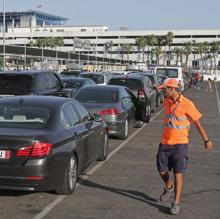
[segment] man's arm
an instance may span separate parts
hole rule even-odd
[[[194,123],[197,129],[204,141],[205,147],[206,148],[209,150],[211,150],[213,148],[213,144],[209,139],[207,134],[204,128],[201,124],[199,120],[195,121],[194,122]]]

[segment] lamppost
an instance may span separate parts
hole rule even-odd
[[[26,66],[27,62],[26,59],[27,61],[27,43],[25,43],[24,52],[24,70],[26,70]]]
[[[3,0],[3,71],[5,71],[5,0]]]

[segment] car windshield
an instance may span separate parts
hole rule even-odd
[[[169,78],[178,78],[178,69],[167,68],[163,68],[159,69],[159,67],[156,71],[156,75],[157,74],[164,76],[167,76]]]
[[[0,74],[0,94],[7,94],[18,95],[27,94],[31,92],[31,86],[33,78],[30,76],[26,76],[18,75],[20,76]]]
[[[50,110],[46,108],[18,105],[7,105],[1,104],[0,107],[0,127],[3,128],[20,128],[37,129],[45,127],[48,123],[49,116],[50,114]]]
[[[93,74],[82,74],[81,77],[86,78],[90,78],[94,81],[95,81],[96,84],[100,84],[104,83],[104,76],[103,75]]]
[[[128,87],[130,89],[139,89],[143,87],[143,83],[140,80],[131,78],[114,78],[116,79],[111,79],[110,82],[111,85],[116,85]]]
[[[80,81],[68,80],[63,80],[64,87],[67,88],[74,88],[79,89],[83,84],[84,83]]]
[[[76,94],[75,99],[82,103],[92,103],[90,102],[99,103],[114,103],[118,101],[118,95],[117,91],[107,90],[101,90],[83,89],[85,90],[81,90]]]

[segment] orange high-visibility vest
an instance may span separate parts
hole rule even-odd
[[[163,133],[161,143],[164,144],[171,144],[169,145],[178,144],[187,144],[189,141],[188,137],[188,133],[190,129],[190,125],[191,121],[196,121],[200,119],[202,115],[191,101],[181,95],[178,101],[174,103],[172,100],[165,98],[164,104],[165,110],[165,118],[164,122]]]

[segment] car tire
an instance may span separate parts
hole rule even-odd
[[[73,193],[75,189],[76,185],[77,177],[77,166],[78,168],[76,156],[73,154],[72,154],[68,161],[68,164],[66,168],[63,181],[61,185],[56,189],[56,193],[62,195],[69,195]]]
[[[164,101],[164,95],[162,93],[160,96],[160,103],[163,103]]]
[[[150,104],[146,106],[146,122],[148,123],[150,121],[151,115],[151,105]]]
[[[156,99],[156,107],[159,107],[160,105],[160,97],[159,95]]]
[[[137,128],[141,128],[143,126],[143,122],[141,121],[137,121],[134,127]]]
[[[122,131],[121,135],[119,135],[119,139],[123,140],[127,139],[128,135],[129,126],[128,121],[128,119],[126,119],[125,123],[124,121],[123,133]]]
[[[108,155],[109,147],[109,139],[107,131],[104,136],[103,144],[102,145],[101,149],[101,153],[97,160],[100,161],[105,161]]]
[[[151,112],[154,113],[156,110],[156,101],[154,100],[152,104]]]

